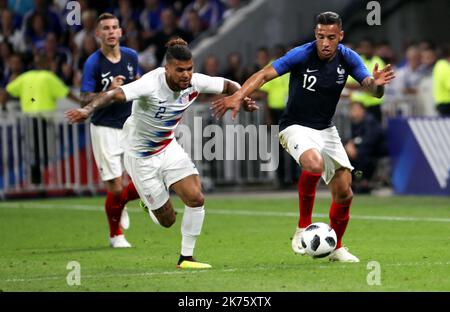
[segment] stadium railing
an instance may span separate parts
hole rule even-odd
[[[0,199],[40,195],[93,194],[104,192],[104,187],[95,164],[90,140],[89,123],[70,125],[64,118],[64,110],[74,104],[67,103],[51,118],[31,117],[12,110],[0,115]],[[195,103],[185,113],[181,123],[176,132],[176,138],[192,158],[200,173],[205,190],[212,190],[216,187],[231,187],[241,188],[245,186],[258,185],[276,186],[276,173],[270,170],[270,165],[278,164],[278,154],[275,149],[281,148],[278,143],[278,128],[265,125],[266,111],[263,107],[264,103],[257,103],[262,108],[256,113],[240,113],[234,122],[228,112],[220,121],[212,117],[209,103]],[[412,96],[401,101],[394,101],[383,104],[383,112],[386,117],[394,117],[399,115],[407,117],[414,116],[418,112],[416,99]],[[337,108],[334,120],[342,139],[348,138],[351,132],[348,110],[348,99],[343,98]]]
[[[50,117],[32,117],[16,112],[10,112],[1,116],[0,131],[0,199],[40,195],[91,194],[103,192],[104,187],[99,177],[92,151],[89,129],[89,123],[71,125],[64,118],[63,112],[59,111]],[[264,125],[264,108],[255,114],[241,113],[236,121],[232,121],[229,115],[218,121],[212,117],[209,105],[197,103],[184,113],[182,124],[177,128],[176,137],[180,143],[190,155],[199,171],[206,189],[210,189],[217,185],[231,185],[240,186],[250,183],[271,183],[275,174],[271,171],[260,170],[268,160],[260,157],[261,153],[252,149],[263,149],[273,162],[278,162],[278,153],[271,153],[271,149],[278,148],[277,130]]]

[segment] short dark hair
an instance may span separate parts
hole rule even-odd
[[[184,40],[183,39],[178,37],[178,38],[171,39],[166,45],[167,49],[166,56],[166,60],[167,62],[174,59],[184,61],[188,61],[192,59],[192,54],[188,47],[188,43]]]
[[[114,15],[110,13],[106,12],[107,13],[103,13],[97,18],[96,22],[98,26],[102,20],[113,19],[117,19],[118,21],[118,18]]]
[[[342,21],[341,17],[337,13],[329,11],[325,12],[323,12],[317,15],[316,18],[316,27],[318,24],[327,25],[334,25],[334,24],[338,25],[339,28],[342,28]]]

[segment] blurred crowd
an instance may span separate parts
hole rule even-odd
[[[32,69],[44,68],[63,82],[62,90],[66,86],[76,90],[80,87],[83,66],[87,58],[100,47],[95,35],[96,19],[100,13],[109,12],[118,17],[123,31],[121,44],[137,51],[142,73],[149,71],[162,64],[166,43],[171,37],[180,36],[191,44],[212,33],[227,19],[251,0],[121,0],[95,1],[79,0],[81,16],[79,25],[71,25],[67,22],[70,11],[67,7],[68,0],[0,0],[0,103],[5,110],[8,97],[6,86],[20,75]],[[369,182],[375,174],[378,160],[387,154],[384,132],[387,117],[402,115],[409,116],[450,116],[450,50],[448,46],[439,47],[430,41],[411,42],[405,43],[402,55],[397,55],[389,42],[375,42],[368,37],[357,42],[344,44],[358,52],[371,73],[377,63],[381,69],[387,64],[394,66],[396,78],[386,89],[383,99],[373,98],[362,90],[357,82],[349,78],[342,95],[342,101],[347,104],[347,120],[351,121],[350,132],[342,136],[348,154],[358,173],[362,171],[361,190],[370,189]],[[232,52],[227,56],[225,64],[221,64],[217,55],[208,55],[202,64],[197,64],[197,71],[212,76],[221,76],[242,83],[253,74],[300,43],[293,43],[288,46],[279,44],[260,47],[256,52],[252,61],[244,63],[241,51]],[[289,76],[284,76],[269,83],[251,96],[264,104],[267,125],[277,124],[286,104],[288,94]],[[280,151],[280,165],[277,175],[280,186],[291,185],[298,177],[295,164],[284,151]],[[214,97],[202,94],[199,101],[212,101]]]
[[[138,51],[141,69],[144,73],[161,65],[165,51],[164,46],[170,37],[179,36],[192,43],[201,36],[213,31],[226,19],[250,1],[242,0],[143,0],[78,1],[80,8],[80,25],[69,25],[66,20],[71,9],[66,7],[68,0],[24,0],[20,1],[0,0],[0,102],[5,103],[6,94],[4,90],[7,84],[23,72],[36,68],[35,60],[37,55],[46,55],[49,61],[47,68],[58,76],[66,85],[76,89],[80,86],[82,69],[87,57],[99,48],[99,43],[95,36],[96,18],[101,12],[110,12],[119,17],[123,32],[122,44]],[[382,116],[390,116],[399,114],[428,116],[437,114],[435,99],[433,97],[433,68],[438,59],[446,56],[431,42],[427,41],[405,44],[404,55],[396,55],[388,41],[375,43],[369,39],[364,39],[359,42],[346,44],[361,54],[370,72],[376,62],[381,67],[388,63],[396,66],[397,78],[386,90],[385,97],[381,100],[370,98],[358,89],[358,85],[350,79],[344,94],[354,101],[362,102],[367,110],[374,115],[378,121],[382,122]],[[258,48],[254,60],[248,64],[243,63],[241,52],[237,51],[228,55],[226,64],[220,64],[218,58],[213,55],[206,58],[203,64],[199,64],[200,71],[210,75],[221,75],[241,83],[252,74],[297,44],[286,47],[281,45]]]
[[[78,0],[80,7],[80,25],[70,25],[67,21],[71,14],[72,6],[67,6],[68,0],[0,0],[0,81],[1,97],[5,97],[4,90],[5,86],[20,74],[28,70],[36,68],[35,60],[37,55],[46,54],[49,60],[48,68],[53,72],[68,86],[79,88],[81,81],[81,72],[87,57],[99,48],[99,43],[95,36],[96,20],[102,12],[110,12],[118,17],[123,31],[122,44],[137,51],[142,72],[146,72],[160,66],[164,55],[164,45],[172,36],[179,36],[191,43],[201,36],[215,31],[220,24],[250,0],[119,0],[96,1]]]

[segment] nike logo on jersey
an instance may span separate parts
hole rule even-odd
[[[104,78],[108,76],[108,74],[109,76],[111,72],[106,72],[108,73],[101,73],[102,78]]]
[[[158,100],[158,103],[161,104],[165,103],[168,101],[166,100]]]
[[[308,73],[317,72],[318,70],[319,69],[312,70],[311,71],[308,67],[306,71]]]

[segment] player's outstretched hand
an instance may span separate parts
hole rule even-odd
[[[68,111],[65,112],[65,116],[68,121],[73,124],[74,123],[79,123],[85,121],[90,115],[88,110],[83,108],[79,108],[77,109],[72,109]]]
[[[232,119],[234,120],[236,117],[242,103],[241,102],[236,96],[233,95],[225,97],[212,102],[212,106],[211,108],[213,112],[212,115],[218,119],[222,117],[226,112],[228,110],[232,110]]]
[[[393,70],[391,65],[389,64],[383,69],[382,70],[378,70],[378,63],[376,63],[373,71],[373,75],[375,82],[375,84],[379,86],[383,86],[387,84],[392,80],[395,78],[394,70]]]
[[[246,97],[243,103],[245,111],[249,112],[253,112],[259,110],[259,108],[256,104],[256,102],[252,99],[248,97]]]

